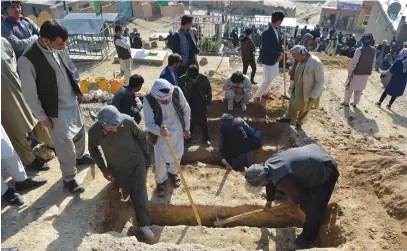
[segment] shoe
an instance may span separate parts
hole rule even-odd
[[[389,110],[391,110],[391,105],[386,105],[386,108]]]
[[[154,234],[148,226],[143,226],[145,227],[140,227],[140,231],[141,231],[143,235],[146,240],[152,240],[154,238]]]
[[[247,106],[246,103],[242,103],[241,106],[242,110],[245,111],[247,110]]]
[[[380,108],[381,104],[380,102],[376,102],[375,104],[378,108],[379,106]]]
[[[32,163],[26,166],[26,168],[31,169],[38,171],[46,171],[50,169],[50,167],[47,162],[42,161],[36,158]]]
[[[77,166],[84,165],[94,165],[95,163],[91,156],[89,154],[85,154],[82,158],[78,159],[76,159],[76,164]]]
[[[302,129],[302,127],[301,123],[298,122],[295,124],[295,128],[297,131]]]
[[[352,102],[354,103],[349,104],[355,108],[357,108],[357,107],[356,103]]]
[[[349,107],[349,104],[344,102],[342,102],[341,105],[347,107]]]
[[[10,205],[15,206],[20,206],[24,204],[24,200],[23,197],[12,188],[8,188],[4,195],[3,196],[4,200]]]
[[[168,175],[172,182],[174,187],[177,188],[181,185],[181,181],[178,174],[174,174],[176,175],[169,173],[168,174]]]
[[[77,183],[77,182],[74,178],[74,180],[68,182],[64,181],[64,187],[65,187],[73,194],[80,194],[84,192],[85,190],[83,186]]]
[[[311,242],[307,241],[303,235],[301,233],[294,242],[289,244],[289,246],[288,246],[290,251],[298,250],[303,249],[309,249],[313,247],[314,247],[313,242]]]
[[[47,183],[47,180],[45,179],[29,177],[27,179],[21,182],[15,182],[15,187],[17,191],[29,190],[35,188],[39,187]]]
[[[229,102],[228,105],[228,110],[231,111],[233,110],[233,102]]]
[[[162,197],[161,198],[166,196],[166,194],[167,186],[166,188],[167,181],[162,182],[164,183],[158,184],[157,185],[157,191],[158,197]]]
[[[284,117],[280,117],[276,119],[277,122],[284,123],[290,123],[291,122],[291,118],[283,116]]]

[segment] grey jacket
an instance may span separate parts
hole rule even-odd
[[[245,78],[242,84],[236,85],[237,86],[244,89],[244,94],[251,93],[252,93],[252,85],[250,79],[245,74],[244,77]],[[226,91],[231,90],[233,85],[234,85],[231,80],[231,75],[230,77],[226,79],[223,85],[223,90]]]
[[[304,100],[308,102],[309,98],[317,99],[321,96],[324,89],[324,72],[323,65],[319,58],[313,55],[310,55],[309,59],[308,59],[304,69],[303,78]]]

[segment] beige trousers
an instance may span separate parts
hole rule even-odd
[[[33,153],[30,145],[25,135],[21,135],[20,137],[10,137],[10,140],[17,154],[21,160],[24,165],[28,165],[32,163],[35,159],[36,158]],[[51,148],[54,148],[53,143],[46,129],[42,126],[40,122],[38,122],[36,126],[33,128],[32,133],[38,140],[42,142],[46,145]]]

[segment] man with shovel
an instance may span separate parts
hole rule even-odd
[[[164,79],[159,79],[154,82],[151,93],[147,94],[143,100],[143,108],[145,124],[149,132],[149,138],[154,146],[155,168],[155,179],[157,183],[157,192],[159,197],[164,197],[166,194],[168,177],[171,181],[176,189],[181,185],[181,180],[178,174],[177,167],[171,152],[170,146],[166,143],[166,136],[169,136],[176,158],[179,163],[184,153],[184,136],[187,140],[191,136],[190,129],[191,110],[185,97],[179,87],[173,85]]]
[[[306,215],[306,219],[303,227],[303,231],[293,243],[289,246],[291,250],[304,249],[313,247],[313,242],[317,239],[327,206],[339,176],[336,163],[328,153],[322,148],[315,144],[311,144],[302,147],[294,148],[288,150],[271,156],[264,164],[257,165],[253,165],[246,170],[245,175],[247,182],[253,186],[266,186],[267,198],[267,202],[265,207],[265,211],[273,209],[271,205],[274,200],[277,189],[287,194],[294,204],[299,206]]]

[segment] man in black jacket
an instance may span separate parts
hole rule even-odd
[[[138,125],[141,121],[141,117],[140,113],[143,107],[142,102],[142,97],[136,96],[136,93],[140,91],[144,82],[143,76],[137,74],[133,74],[130,78],[128,86],[122,86],[117,93],[113,97],[111,105],[115,106],[120,112],[126,114],[130,116],[135,120]]]
[[[259,103],[261,102],[261,98],[268,98],[268,91],[274,78],[278,76],[279,72],[278,66],[283,56],[282,39],[282,35],[280,32],[279,28],[284,19],[285,15],[282,11],[277,11],[272,14],[272,23],[262,34],[262,46],[260,52],[260,59],[263,66],[263,78],[262,82],[257,91],[255,95],[255,101]]]
[[[311,144],[302,147],[294,148],[273,155],[263,164],[257,165],[253,165],[246,170],[245,175],[246,181],[253,186],[266,186],[267,201],[264,210],[269,211],[274,200],[277,189],[287,194],[294,204],[299,206],[306,215],[306,220],[303,226],[303,230],[294,243],[289,244],[289,250],[306,249],[313,247],[313,242],[318,238],[320,227],[323,222],[327,206],[330,199],[339,176],[339,174],[335,160],[321,147],[315,144]]]
[[[212,91],[209,80],[205,75],[199,73],[198,67],[194,65],[190,65],[187,70],[186,74],[180,77],[179,81],[179,85],[191,109],[191,120],[190,131],[193,136],[194,129],[196,125],[200,125],[202,132],[202,139],[204,143],[208,146],[210,146],[208,124],[206,115],[208,106],[212,103]]]

